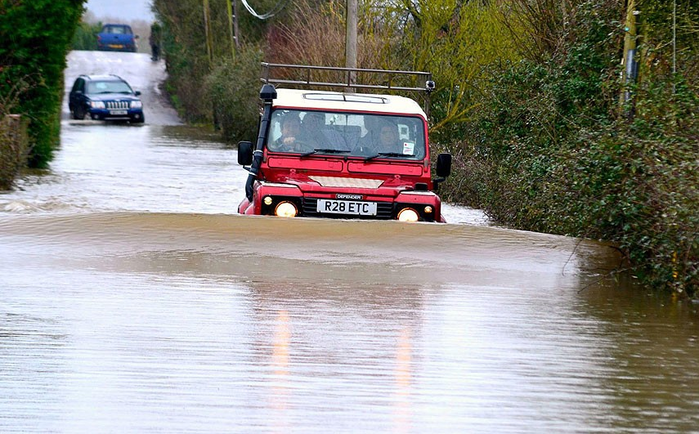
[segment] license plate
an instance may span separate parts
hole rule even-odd
[[[317,202],[317,212],[322,213],[342,214],[353,215],[377,215],[377,203],[373,202],[346,201],[340,200],[333,200],[319,199]]]
[[[128,113],[128,111],[126,110],[111,110],[109,111],[110,115],[127,115]]]
[[[111,48],[120,49],[124,48],[124,45],[111,44],[107,45]]]

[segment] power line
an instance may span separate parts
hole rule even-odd
[[[285,7],[289,0],[281,0],[268,12],[264,14],[259,14],[249,5],[247,0],[241,0],[244,6],[248,11],[250,13],[257,18],[261,20],[265,20],[274,16],[278,13]]]

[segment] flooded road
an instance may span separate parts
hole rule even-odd
[[[603,277],[620,264],[616,251],[601,244],[562,237],[490,227],[480,212],[450,205],[445,212],[449,225],[246,217],[235,214],[246,174],[236,163],[235,151],[203,131],[182,126],[168,109],[153,115],[146,104],[146,126],[132,126],[63,119],[62,145],[49,171],[26,175],[15,190],[0,197],[0,433],[144,432],[190,433],[521,432],[697,432],[699,396],[699,329],[695,307],[652,295],[622,276],[617,279]],[[129,67],[142,72],[144,99],[158,97],[152,89],[163,71],[145,57]],[[73,53],[66,81],[84,69],[87,53]],[[103,65],[123,61],[120,53],[95,53]]]

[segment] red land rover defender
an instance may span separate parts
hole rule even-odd
[[[435,88],[428,73],[268,64],[262,64],[268,70],[259,96],[264,102],[256,145],[246,140],[239,143],[238,162],[250,172],[246,187],[246,196],[239,205],[239,212],[245,214],[293,217],[318,217],[437,222],[445,222],[441,212],[441,200],[434,190],[450,174],[451,154],[439,154],[436,163],[437,179],[431,177],[427,116],[419,104],[409,98],[385,94],[346,93],[318,90],[276,89],[272,83],[282,83],[299,85],[345,87],[351,89],[423,90],[428,92]],[[269,79],[269,71],[276,67],[306,69],[308,78],[314,70],[332,70],[348,74],[347,83],[334,83]],[[426,78],[424,88],[383,85],[366,85],[354,83],[350,76],[361,71],[393,75],[406,74]]]

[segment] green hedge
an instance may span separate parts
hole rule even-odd
[[[206,78],[207,99],[215,109],[217,123],[221,129],[223,138],[230,142],[236,142],[242,140],[253,140],[256,138],[259,115],[259,92],[261,85],[259,81],[259,66],[262,59],[262,51],[252,46],[248,46],[237,53],[235,60],[225,60],[218,64]]]
[[[0,24],[0,94],[4,97],[14,97],[16,102],[14,107],[5,107],[6,111],[21,114],[30,120],[28,132],[31,149],[29,159],[30,167],[45,167],[51,159],[54,151],[59,146],[61,105],[64,91],[64,81],[63,72],[66,66],[66,56],[75,31],[82,14],[84,0],[39,0],[25,1],[14,1],[12,5],[2,12]]]
[[[97,34],[100,32],[103,25],[99,22],[95,24],[91,24],[83,22],[80,22],[77,28],[71,44],[73,50],[80,50],[93,51],[98,49],[97,40]]]
[[[644,283],[659,289],[669,289],[679,294],[699,295],[699,113],[699,98],[695,78],[696,53],[692,46],[682,51],[684,74],[674,76],[665,69],[642,64],[642,79],[633,89],[633,106],[620,107],[618,49],[621,33],[616,23],[613,9],[596,8],[590,11],[580,8],[575,30],[564,50],[543,61],[531,60],[492,69],[490,88],[465,138],[455,145],[456,176],[443,185],[442,193],[449,200],[464,201],[483,209],[497,221],[510,227],[616,242],[627,254],[636,274]]]

